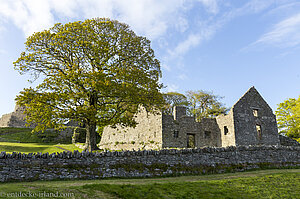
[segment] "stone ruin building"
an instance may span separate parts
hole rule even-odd
[[[244,145],[280,145],[279,136],[277,126],[276,117],[270,107],[254,87],[252,87],[233,105],[228,114],[219,115],[217,118],[203,118],[200,122],[196,122],[194,117],[186,115],[186,107],[174,107],[173,115],[168,115],[160,114],[158,115],[148,114],[142,107],[135,117],[138,123],[135,128],[118,126],[115,128],[109,127],[105,127],[103,133],[100,144],[100,148],[104,149],[117,150],[159,149],[166,148],[196,148],[209,146],[214,147],[239,146]]]
[[[25,121],[24,107],[19,107],[21,106],[16,105],[14,111],[12,113],[4,114],[0,119],[0,127],[17,127],[21,128],[25,127],[26,122]]]

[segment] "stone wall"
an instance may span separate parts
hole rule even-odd
[[[281,135],[279,135],[280,143],[280,145],[285,146],[300,146],[300,143],[293,139],[289,137]]]
[[[119,149],[127,150],[150,149],[162,149],[162,114],[156,115],[147,113],[145,109],[141,108],[137,114],[135,115],[136,119],[135,119],[138,124],[135,128],[131,127],[122,127],[121,125],[117,125],[116,128],[109,127],[105,127],[103,131],[102,137],[100,143],[100,149],[121,150]]]
[[[233,109],[231,109],[227,115],[223,114],[218,116],[216,119],[218,125],[221,132],[220,131],[221,140],[222,144],[220,145],[223,147],[230,146],[234,146],[236,145],[235,140],[235,133],[233,115]],[[225,130],[226,129],[228,130]]]
[[[276,117],[273,113],[272,109],[269,106],[253,86],[241,98],[233,107],[233,114],[235,130],[235,142],[236,146],[243,145],[279,145],[279,141]]]
[[[194,117],[186,115],[186,111],[184,107],[180,107],[181,109],[176,108],[173,115],[163,115],[162,120],[162,128],[163,130],[162,135],[163,139],[163,143],[162,148],[187,148],[187,141],[189,135],[194,137],[194,143],[195,147],[203,147],[207,146],[220,147],[221,145],[220,131],[217,122],[216,124],[216,119],[212,118],[205,118],[200,121],[202,122],[196,122]]]
[[[7,154],[4,152],[0,152],[0,181],[4,182],[13,181],[51,180],[62,179],[98,179],[110,177],[141,177],[164,176],[187,174],[222,173],[223,172],[241,171],[259,168],[300,167],[300,147],[266,146],[242,146],[238,147],[214,148],[171,150],[149,151],[133,151],[92,153],[75,151],[74,153],[66,152],[54,154],[25,154],[17,153]]]
[[[12,113],[4,114],[0,119],[0,127],[26,127],[25,124],[26,124],[25,119],[24,108],[16,105],[14,111]]]

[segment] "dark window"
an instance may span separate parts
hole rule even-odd
[[[195,134],[187,134],[187,148],[195,148]]]
[[[173,135],[174,138],[178,138],[179,134],[179,131],[178,130],[174,130]]]
[[[261,125],[256,125],[257,135],[259,140],[263,139],[262,138],[262,134]]]
[[[253,109],[253,115],[254,117],[258,117],[258,109]]]
[[[224,135],[227,135],[229,131],[228,130],[227,126],[224,126]]]
[[[211,137],[211,132],[209,131],[205,131],[205,139],[210,139]]]

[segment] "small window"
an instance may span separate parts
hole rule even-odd
[[[224,135],[227,135],[229,131],[227,126],[224,126]]]
[[[261,125],[256,125],[257,135],[259,140],[263,139],[262,138],[262,134]]]
[[[209,131],[205,131],[205,139],[210,139],[211,137],[211,132]]]
[[[258,109],[253,109],[253,115],[254,117],[258,117]]]
[[[174,138],[178,138],[179,134],[179,131],[178,130],[174,130],[173,135]]]

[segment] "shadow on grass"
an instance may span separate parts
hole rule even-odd
[[[12,152],[17,152],[30,153],[41,152],[46,151],[52,147],[50,146],[42,146],[38,147],[28,146],[14,146],[4,145],[0,145],[0,149],[1,151]]]

